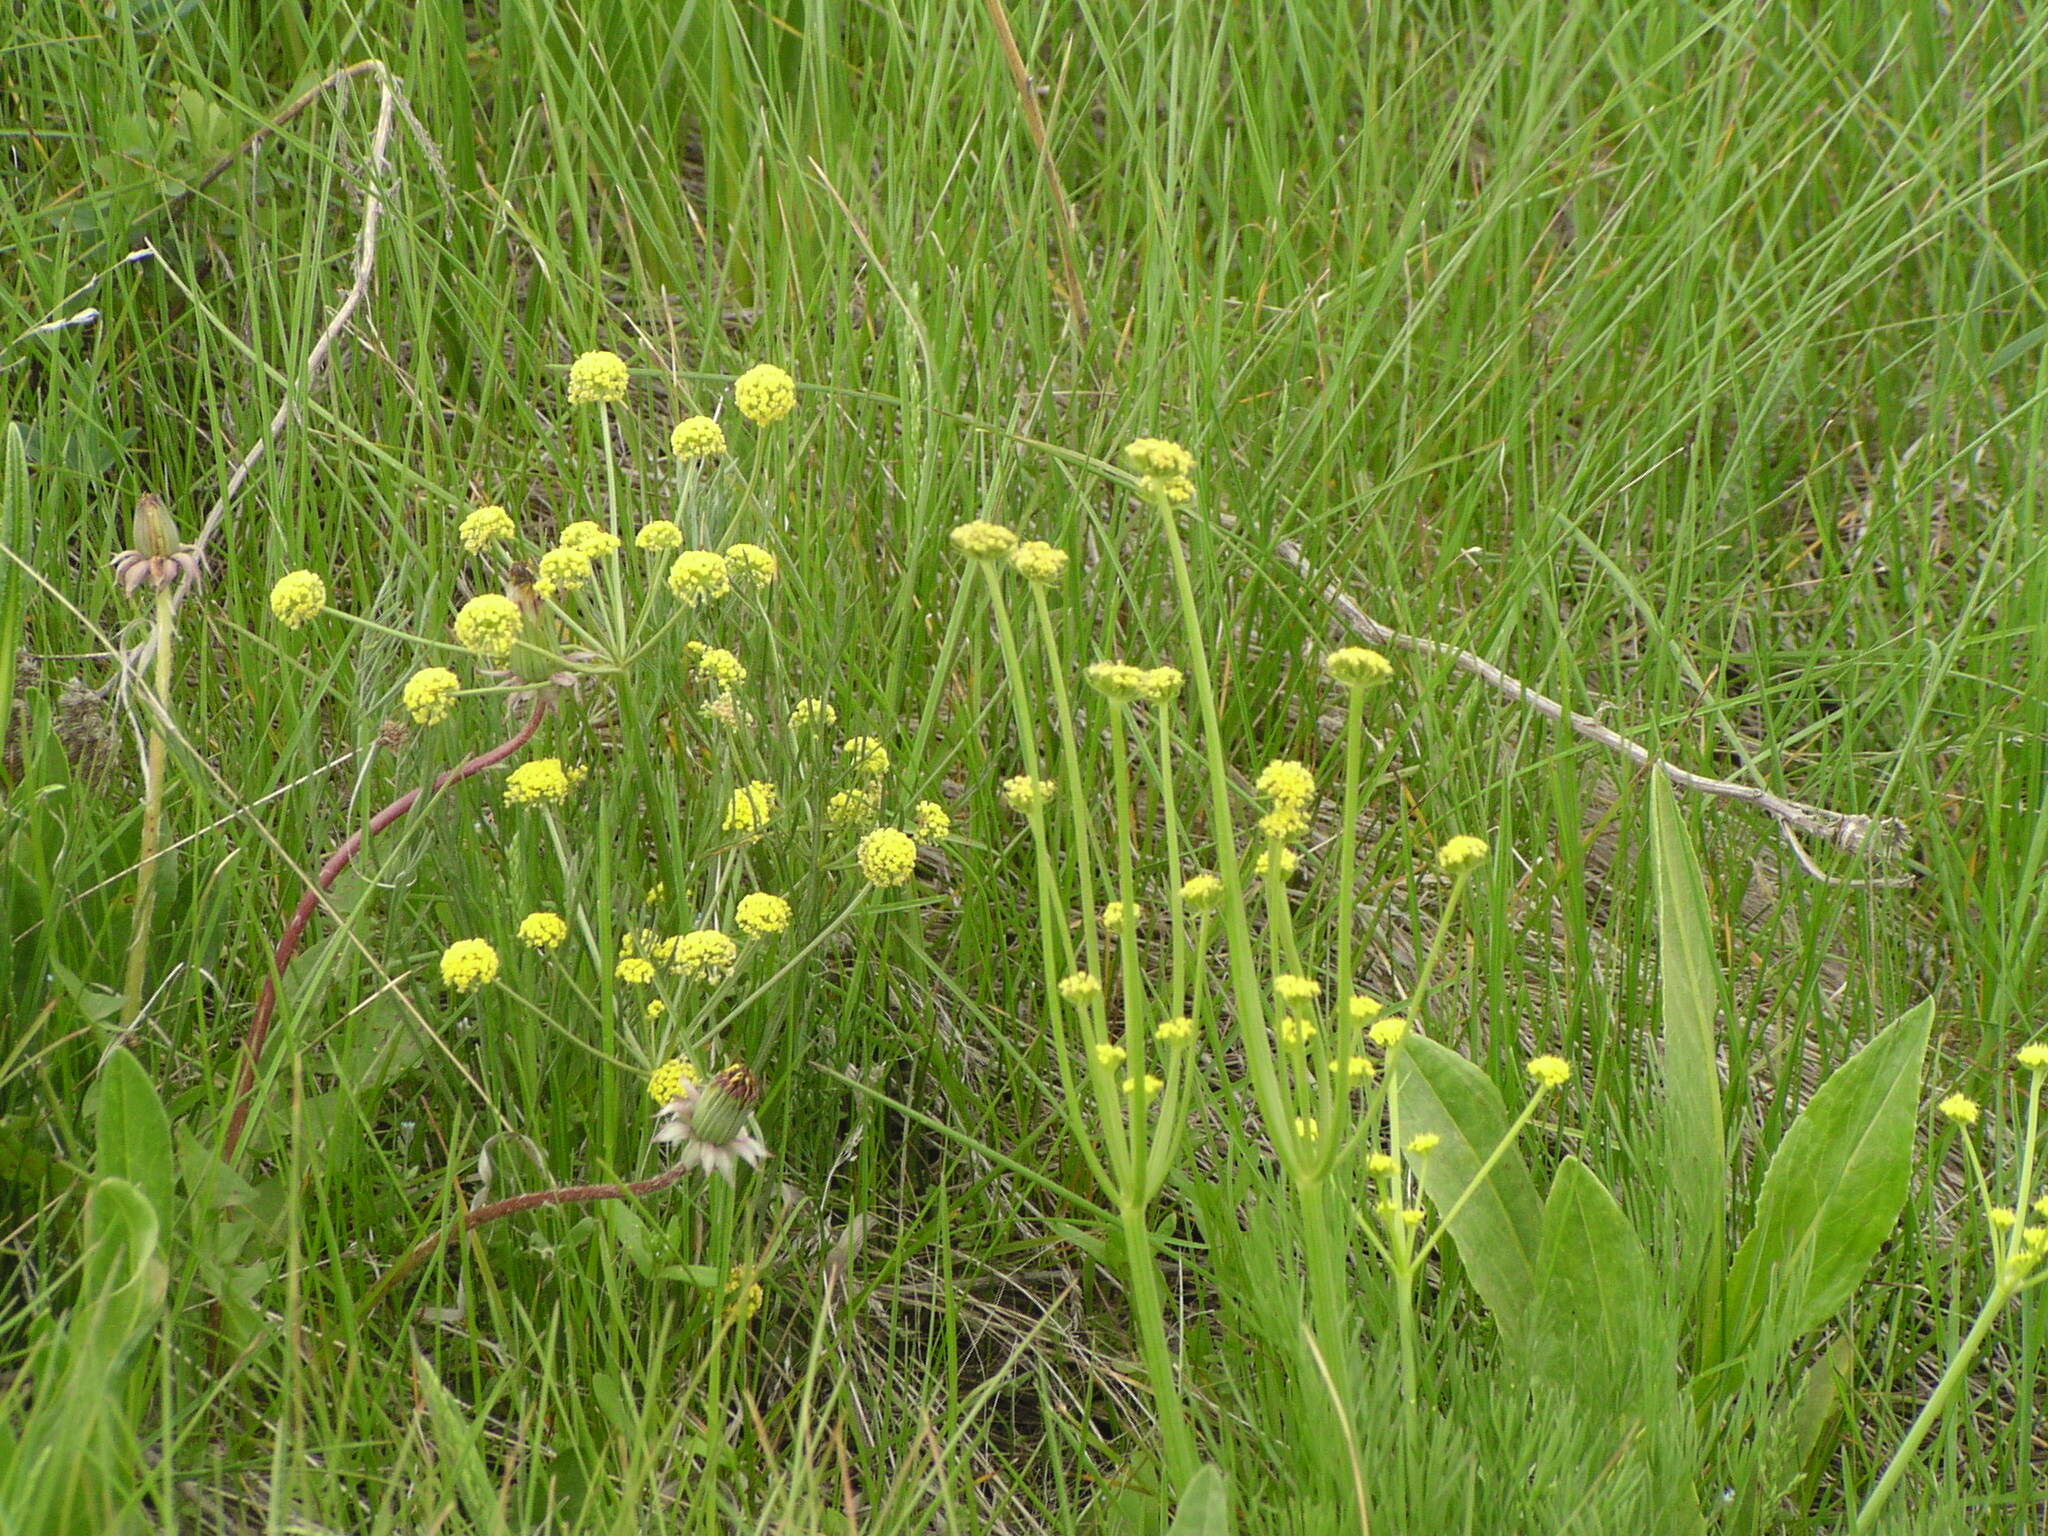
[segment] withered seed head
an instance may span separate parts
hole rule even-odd
[[[125,593],[132,596],[146,587],[158,593],[181,581],[197,585],[201,572],[198,554],[179,540],[178,529],[162,499],[153,493],[144,493],[136,503],[132,521],[132,547],[114,557],[113,570]]]

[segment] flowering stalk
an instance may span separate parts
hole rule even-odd
[[[166,742],[161,720],[167,708],[171,675],[174,601],[171,587],[159,587],[154,600],[154,649],[155,697],[144,766],[143,817],[140,834],[135,904],[119,1023],[124,1030],[133,1025],[140,1011],[153,909],[153,889],[160,849]]]
[[[321,897],[361,852],[366,840],[410,812],[418,804],[424,791],[418,787],[398,797],[372,817],[366,827],[350,836],[324,864],[294,910],[274,951],[270,975],[265,980],[244,1042],[242,1068],[222,1148],[223,1160],[231,1163],[242,1136],[253,1097],[258,1066],[277,1004],[279,984],[301,941]],[[526,722],[510,739],[437,775],[430,788],[435,793],[500,763],[521,749],[535,735],[550,705],[545,691],[537,694]]]

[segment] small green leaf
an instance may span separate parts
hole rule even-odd
[[[100,1071],[96,1121],[95,1171],[103,1177],[127,1180],[138,1188],[150,1202],[159,1225],[167,1227],[174,1212],[176,1170],[170,1121],[151,1077],[127,1049],[117,1046],[110,1052]]]
[[[1457,1203],[1506,1132],[1510,1122],[1498,1090],[1484,1072],[1452,1051],[1425,1038],[1410,1036],[1395,1054],[1394,1078],[1404,1137],[1430,1132],[1440,1138],[1435,1150],[1412,1164],[1424,1192],[1441,1213]],[[1467,1198],[1448,1228],[1468,1274],[1507,1337],[1521,1338],[1542,1242],[1542,1212],[1537,1192],[1518,1150],[1508,1148],[1483,1185]]]
[[[1190,1480],[1180,1500],[1167,1536],[1229,1536],[1231,1522],[1227,1484],[1221,1471],[1214,1465],[1204,1464]]]
[[[1657,899],[1662,1017],[1663,1132],[1668,1176],[1678,1209],[1681,1271],[1688,1293],[1718,1269],[1728,1189],[1716,1031],[1720,984],[1712,937],[1711,914],[1697,857],[1682,823],[1670,783],[1659,773],[1652,777],[1651,814]]]
[[[1647,1254],[1626,1216],[1598,1177],[1573,1156],[1559,1166],[1545,1209],[1536,1295],[1529,1331],[1531,1373],[1576,1394],[1582,1401],[1618,1410],[1627,1408],[1658,1366],[1650,1348],[1655,1286]]]
[[[1752,1230],[1736,1255],[1726,1284],[1729,1356],[1744,1348],[1767,1311],[1781,1318],[1796,1338],[1829,1319],[1846,1301],[1899,1216],[1909,1185],[1923,1059],[1931,1027],[1932,999],[1921,1003],[1865,1045],[1825,1081],[1778,1147],[1764,1181]]]

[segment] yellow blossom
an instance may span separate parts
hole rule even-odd
[[[1486,842],[1480,838],[1462,835],[1451,838],[1437,852],[1436,861],[1440,869],[1448,873],[1460,873],[1475,866],[1486,858],[1489,850]]]
[[[1306,809],[1299,805],[1287,804],[1278,806],[1259,819],[1258,826],[1262,835],[1277,842],[1285,843],[1302,837],[1309,830],[1310,822]]]
[[[518,606],[511,598],[498,593],[486,593],[470,599],[458,613],[453,629],[459,642],[472,652],[500,660],[511,652],[524,626]]]
[[[693,608],[703,601],[723,597],[732,589],[725,561],[717,554],[704,550],[686,550],[676,556],[667,575],[667,584],[673,596]]]
[[[2048,1042],[2033,1042],[2019,1049],[2015,1058],[2016,1065],[2022,1069],[2034,1073],[2048,1072]]]
[[[825,809],[826,819],[829,825],[841,829],[871,824],[879,812],[881,793],[879,787],[871,785],[860,788],[838,792],[828,799]]]
[[[576,591],[587,583],[592,573],[591,557],[584,549],[559,546],[545,552],[538,561],[534,589],[543,598],[552,598],[559,592]]]
[[[1369,1156],[1366,1161],[1366,1170],[1371,1177],[1382,1179],[1392,1177],[1397,1170],[1397,1164],[1393,1157],[1383,1152],[1377,1152]]]
[[[887,773],[890,766],[890,758],[886,749],[876,737],[864,736],[849,739],[843,743],[840,750],[856,772],[868,777],[877,778]]]
[[[1018,547],[1017,535],[1007,527],[987,520],[977,519],[953,527],[950,536],[951,543],[960,553],[978,561],[1002,559]]]
[[[487,505],[468,513],[459,525],[458,536],[465,550],[472,554],[479,553],[491,543],[514,537],[517,531],[514,521],[503,506]]]
[[[729,1275],[725,1289],[727,1296],[738,1295],[740,1299],[732,1304],[727,1315],[734,1321],[751,1320],[761,1309],[764,1303],[764,1289],[759,1282],[748,1283],[743,1272],[735,1267]]]
[[[1342,1060],[1331,1058],[1326,1064],[1330,1072],[1349,1081],[1369,1080],[1376,1075],[1376,1069],[1370,1058],[1360,1055],[1355,1055]]]
[[[1987,1219],[1994,1229],[2001,1232],[2008,1231],[2019,1223],[2019,1213],[2010,1207],[1995,1207],[1987,1210]]]
[[[641,551],[651,553],[671,552],[680,549],[683,542],[683,535],[677,524],[667,519],[655,519],[641,526],[635,537],[635,547]]]
[[[1570,1065],[1558,1056],[1545,1054],[1532,1057],[1526,1065],[1526,1073],[1541,1091],[1560,1087],[1570,1079]]]
[[[1390,1015],[1376,1020],[1370,1025],[1369,1034],[1371,1041],[1383,1050],[1388,1050],[1401,1042],[1409,1032],[1409,1022],[1402,1016]]]
[[[624,956],[617,961],[614,974],[617,980],[630,986],[643,986],[651,983],[655,978],[655,966],[644,957]]]
[[[1113,706],[1123,707],[1145,695],[1147,671],[1123,662],[1103,661],[1090,664],[1084,671],[1085,680]]]
[[[1316,798],[1316,785],[1312,774],[1301,762],[1285,759],[1276,759],[1269,762],[1259,775],[1256,784],[1257,791],[1280,807],[1305,807]]]
[[[664,1062],[650,1074],[647,1087],[650,1098],[659,1105],[679,1097],[685,1086],[701,1082],[700,1073],[694,1064],[683,1058],[677,1057]]]
[[[1371,649],[1353,646],[1331,651],[1324,659],[1325,668],[1333,679],[1349,687],[1362,689],[1379,685],[1391,679],[1393,669],[1386,657]]]
[[[1192,453],[1176,442],[1153,438],[1139,438],[1127,444],[1121,452],[1128,467],[1138,474],[1163,477],[1191,474],[1194,464]]]
[[[559,948],[567,939],[569,932],[568,926],[564,919],[553,912],[540,911],[528,914],[518,926],[517,935],[520,940],[538,952],[551,952]]]
[[[621,402],[626,396],[630,375],[623,360],[614,352],[597,350],[581,354],[571,365],[568,378],[568,398],[571,405]]]
[[[696,665],[697,675],[707,678],[728,690],[738,686],[746,681],[748,674],[747,669],[731,651],[720,648],[708,648],[699,655]]]
[[[729,580],[734,588],[743,591],[760,589],[771,584],[778,578],[778,564],[774,554],[761,546],[750,543],[735,543],[727,548],[723,554]]]
[[[1285,1014],[1278,1020],[1275,1031],[1282,1043],[1289,1045],[1304,1045],[1318,1034],[1317,1026],[1309,1020],[1293,1014]]]
[[[715,981],[729,971],[738,958],[737,945],[726,935],[714,929],[700,929],[681,936],[675,940],[667,962],[676,973],[694,979]]]
[[[787,931],[792,918],[790,905],[784,898],[764,892],[755,892],[742,897],[736,907],[735,920],[738,927],[751,938],[762,939]]]
[[[464,939],[453,942],[445,949],[440,962],[440,970],[444,983],[459,993],[466,993],[494,981],[499,972],[499,958],[495,950],[487,941],[480,939]]]
[[[1170,666],[1160,666],[1144,670],[1141,685],[1142,696],[1149,702],[1159,704],[1167,702],[1176,696],[1185,683],[1184,674],[1177,668]]]
[[[704,459],[724,454],[727,450],[726,436],[717,421],[707,416],[697,415],[680,420],[673,429],[670,438],[671,451],[678,457],[687,460]]]
[[[742,414],[758,426],[770,425],[786,417],[794,408],[796,401],[794,381],[789,373],[777,366],[763,363],[753,366],[736,379],[733,388],[735,400]]]
[[[1193,1021],[1185,1015],[1178,1015],[1164,1020],[1154,1029],[1154,1039],[1165,1044],[1183,1044],[1192,1039],[1194,1030]]]
[[[1299,864],[1299,856],[1291,847],[1279,846],[1276,850],[1279,856],[1277,863],[1278,873],[1282,879],[1291,878],[1297,871]],[[1269,862],[1268,853],[1261,851],[1251,862],[1251,872],[1254,878],[1263,879],[1268,874]]]
[[[1077,971],[1062,979],[1058,984],[1058,990],[1063,998],[1077,1006],[1102,998],[1102,988],[1098,979],[1088,971]]]
[[[453,671],[440,667],[428,667],[418,671],[407,681],[402,692],[402,703],[416,723],[423,726],[437,725],[448,719],[461,686],[459,677]]]
[[[1406,1149],[1409,1154],[1418,1157],[1428,1156],[1440,1143],[1441,1137],[1435,1133],[1422,1133],[1412,1138],[1408,1143]]]
[[[1292,1123],[1296,1138],[1305,1141],[1314,1141],[1319,1138],[1320,1130],[1318,1118],[1297,1116]]]
[[[1004,779],[1001,789],[1004,799],[1012,809],[1028,815],[1049,804],[1056,792],[1056,785],[1051,779],[1035,779],[1026,774]]]
[[[1352,995],[1345,1004],[1346,1017],[1354,1024],[1368,1024],[1383,1011],[1383,1005],[1369,995],[1358,993]]]
[[[1184,906],[1189,910],[1199,913],[1213,911],[1220,905],[1224,894],[1224,885],[1218,876],[1204,873],[1193,876],[1182,885],[1180,895]]]
[[[562,804],[568,797],[572,788],[571,778],[558,758],[549,757],[531,760],[512,770],[506,781],[505,798],[508,804]]]
[[[733,792],[722,822],[722,830],[757,837],[765,830],[778,807],[779,793],[776,785],[769,781],[754,780]]]
[[[649,1000],[644,1011],[644,1017],[649,1022],[653,1022],[659,1019],[666,1010],[666,1005],[660,998]]]
[[[1122,1065],[1127,1058],[1128,1052],[1120,1045],[1108,1042],[1099,1042],[1092,1047],[1092,1052],[1095,1062],[1106,1069],[1113,1070]]]
[[[1156,1076],[1148,1073],[1143,1076],[1142,1081],[1134,1076],[1127,1076],[1122,1083],[1122,1091],[1127,1095],[1142,1099],[1147,1099],[1158,1093],[1164,1086],[1163,1080]]]
[[[1274,985],[1276,994],[1286,1003],[1296,1006],[1304,1006],[1311,1003],[1321,994],[1320,984],[1311,978],[1292,974],[1282,974],[1276,977]]]
[[[1119,933],[1128,928],[1135,929],[1144,919],[1144,908],[1135,902],[1127,908],[1120,900],[1106,903],[1100,913],[1101,926],[1108,933]]]
[[[1037,585],[1048,586],[1057,582],[1063,575],[1069,563],[1069,557],[1066,552],[1042,541],[1028,541],[1017,545],[1009,551],[1009,562],[1014,570],[1027,581]]]
[[[789,729],[797,730],[815,726],[828,729],[837,723],[838,716],[835,708],[822,698],[807,697],[797,701],[788,718]]]
[[[915,871],[916,845],[911,838],[899,830],[883,827],[869,832],[858,845],[857,857],[861,870],[872,886],[893,887],[907,882]]]
[[[1959,1125],[1974,1125],[1979,1122],[1980,1110],[1976,1102],[1962,1093],[1953,1093],[1942,1100],[1938,1107],[1940,1114]]]
[[[295,630],[322,612],[326,606],[327,594],[322,578],[308,570],[300,569],[288,573],[276,582],[268,599],[274,616],[288,628]]]
[[[942,804],[930,800],[916,802],[912,810],[912,826],[917,840],[928,844],[938,842],[950,836],[952,829],[952,819]]]

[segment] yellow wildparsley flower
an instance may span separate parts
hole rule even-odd
[[[1128,927],[1133,929],[1143,921],[1144,909],[1140,904],[1132,903],[1128,908],[1121,901],[1112,901],[1104,905],[1100,913],[1101,926],[1107,933],[1120,933]]]
[[[308,570],[300,569],[286,574],[274,584],[268,599],[273,615],[288,628],[295,630],[322,612],[326,606],[327,596],[324,584],[320,577]]]
[[[1100,1042],[1092,1047],[1092,1054],[1097,1064],[1109,1070],[1113,1070],[1122,1065],[1127,1058],[1128,1051],[1120,1045],[1108,1042]]]
[[[572,364],[568,376],[568,398],[571,405],[595,403],[616,403],[625,400],[629,383],[628,368],[615,352],[596,350],[581,354]]]
[[[1402,1041],[1409,1032],[1410,1026],[1406,1018],[1396,1015],[1390,1015],[1376,1020],[1370,1025],[1369,1036],[1373,1043],[1383,1050],[1388,1050]]]
[[[506,779],[505,799],[508,804],[520,805],[541,804],[560,804],[566,801],[573,787],[570,776],[558,758],[549,757],[529,761],[512,770]]]
[[[1422,1133],[1412,1138],[1407,1144],[1406,1149],[1409,1154],[1418,1157],[1428,1156],[1440,1143],[1441,1137],[1435,1133]]]
[[[1377,1070],[1370,1058],[1360,1055],[1355,1055],[1341,1061],[1332,1057],[1326,1064],[1330,1072],[1349,1081],[1369,1080],[1375,1076]]]
[[[726,549],[723,556],[726,564],[728,577],[734,588],[743,591],[761,589],[771,584],[778,578],[778,564],[774,554],[761,546],[750,543],[736,543]]]
[[[743,1272],[735,1267],[729,1275],[725,1290],[728,1297],[739,1293],[740,1299],[732,1304],[727,1315],[734,1321],[750,1321],[761,1309],[764,1303],[764,1289],[759,1282],[747,1283]]]
[[[593,562],[617,552],[622,546],[618,536],[593,520],[577,520],[563,528],[556,542],[561,548],[579,550]]]
[[[733,388],[734,398],[742,414],[758,426],[770,425],[789,415],[796,403],[795,385],[792,376],[780,367],[763,363],[751,367],[736,379]]]
[[[461,686],[460,678],[451,670],[439,667],[429,667],[418,670],[407,682],[402,690],[402,703],[416,723],[423,726],[437,725],[449,718]]]
[[[1408,1227],[1412,1229],[1418,1227],[1425,1220],[1426,1213],[1422,1208],[1410,1207],[1403,1209],[1399,1212],[1400,1220]]]
[[[1379,1016],[1383,1009],[1383,1005],[1375,999],[1363,993],[1352,994],[1345,1004],[1347,1018],[1354,1024],[1367,1024]]]
[[[1018,547],[1018,536],[1009,528],[987,520],[977,519],[955,526],[951,531],[950,540],[956,550],[968,557],[980,561],[989,561],[1003,558]]]
[[[1164,1020],[1155,1028],[1154,1037],[1156,1041],[1166,1044],[1183,1044],[1192,1039],[1194,1028],[1192,1019],[1184,1015],[1178,1015]]]
[[[1001,789],[1004,800],[1015,811],[1026,814],[1039,810],[1050,803],[1056,792],[1056,785],[1052,779],[1035,779],[1026,774],[1004,779]]]
[[[887,773],[890,766],[890,758],[886,749],[876,737],[864,736],[849,739],[842,743],[841,751],[856,772],[871,778],[878,778]]]
[[[2007,1207],[1995,1207],[1987,1210],[1987,1219],[1993,1229],[2001,1232],[2008,1231],[2019,1223],[2019,1212]]]
[[[797,701],[788,718],[789,729],[796,730],[812,727],[829,728],[836,725],[838,717],[835,708],[822,698],[807,697]]]
[[[1489,851],[1487,843],[1481,838],[1462,835],[1453,837],[1438,850],[1436,860],[1439,869],[1447,873],[1458,873],[1473,867],[1485,859]]]
[[[1540,1090],[1556,1089],[1568,1081],[1570,1076],[1570,1065],[1559,1056],[1545,1054],[1532,1057],[1526,1065],[1526,1073]]]
[[[1193,455],[1177,442],[1153,438],[1138,438],[1127,444],[1121,452],[1126,465],[1136,473],[1149,476],[1166,477],[1191,474],[1194,464]]]
[[[664,553],[680,549],[683,542],[683,535],[677,524],[667,519],[655,519],[641,526],[635,536],[635,545],[638,550],[649,553]]]
[[[910,879],[915,870],[916,845],[910,837],[897,829],[884,827],[869,832],[857,847],[857,859],[861,870],[871,885],[884,888],[902,885]]]
[[[741,704],[735,694],[729,690],[721,690],[717,695],[702,706],[701,711],[706,717],[732,730],[739,730],[755,725],[755,716]]]
[[[778,807],[779,793],[776,785],[768,781],[754,780],[733,792],[722,822],[722,830],[758,837],[767,827]]]
[[[1259,793],[1281,807],[1306,807],[1317,797],[1314,776],[1301,762],[1285,759],[1276,759],[1269,762],[1257,777],[1256,786]]]
[[[1159,704],[1167,702],[1176,696],[1185,683],[1185,675],[1178,669],[1171,666],[1160,666],[1144,670],[1141,683],[1142,696],[1150,703]]]
[[[667,963],[681,976],[702,980],[717,980],[732,968],[738,957],[738,946],[726,935],[714,929],[700,929],[681,936],[675,941]]]
[[[1396,1160],[1390,1155],[1382,1151],[1370,1155],[1366,1161],[1366,1170],[1370,1176],[1381,1179],[1390,1178],[1397,1170]]]
[[[738,927],[751,938],[761,939],[782,933],[788,929],[792,919],[790,904],[783,897],[756,891],[742,898],[736,906],[735,920]]]
[[[592,573],[591,557],[581,548],[558,546],[547,550],[537,563],[534,590],[544,598],[553,598],[558,592],[577,591],[588,582]]]
[[[459,642],[472,652],[494,659],[502,659],[512,651],[522,630],[523,622],[518,605],[504,594],[488,593],[471,598],[458,613],[453,629]]]
[[[650,1098],[658,1104],[663,1104],[678,1097],[686,1086],[701,1082],[701,1076],[694,1064],[683,1058],[677,1057],[664,1062],[650,1074],[647,1087]]]
[[[1066,552],[1042,541],[1028,541],[1017,545],[1009,551],[1008,559],[1013,570],[1027,581],[1037,585],[1050,586],[1062,578],[1069,563],[1069,557]]]
[[[1311,978],[1293,974],[1282,974],[1276,977],[1274,985],[1275,993],[1282,1001],[1295,1006],[1304,1006],[1314,1001],[1321,993],[1320,984]]]
[[[1284,1045],[1304,1045],[1318,1034],[1317,1026],[1308,1019],[1292,1014],[1285,1014],[1277,1022],[1276,1033]]]
[[[693,608],[703,601],[723,597],[732,589],[725,561],[717,554],[704,550],[686,550],[677,555],[667,575],[667,584],[673,596]]]
[[[1064,978],[1057,984],[1057,988],[1063,998],[1077,1006],[1102,998],[1102,988],[1100,982],[1091,972],[1077,971]]]
[[[698,675],[709,679],[729,690],[745,682],[748,676],[747,669],[731,651],[719,648],[706,648],[698,658],[695,670]]]
[[[540,911],[528,914],[518,926],[517,937],[534,950],[545,953],[558,949],[568,939],[569,929],[565,920],[554,912]]]
[[[643,986],[652,983],[656,974],[655,966],[644,957],[626,956],[618,960],[615,967],[615,976],[618,981],[631,986]]]
[[[1084,680],[1115,707],[1124,707],[1145,695],[1147,672],[1143,669],[1123,662],[1103,661],[1090,664],[1084,671]]]
[[[1281,879],[1289,879],[1296,873],[1299,866],[1299,856],[1292,848],[1280,846],[1275,850],[1278,854],[1277,868]],[[1268,852],[1261,851],[1251,862],[1250,869],[1254,878],[1262,879],[1266,877],[1269,867]]]
[[[842,829],[871,824],[879,812],[881,793],[879,787],[873,785],[834,793],[828,800],[824,811],[829,825]]]
[[[483,939],[462,939],[449,944],[441,957],[440,970],[444,983],[459,993],[465,994],[496,979],[499,972],[499,958],[493,946]]]
[[[1218,876],[1204,873],[1195,875],[1182,884],[1180,894],[1183,905],[1188,910],[1200,913],[1213,911],[1221,904],[1224,894],[1224,885]]]
[[[1349,687],[1362,689],[1377,686],[1390,680],[1393,672],[1392,665],[1385,656],[1374,650],[1356,646],[1340,648],[1331,652],[1323,659],[1325,668],[1333,679]]]
[[[2016,1054],[2015,1061],[2017,1066],[2032,1073],[2048,1072],[2048,1043],[2034,1042],[2020,1048]]]
[[[1301,805],[1286,804],[1277,807],[1260,818],[1257,825],[1262,835],[1277,842],[1285,843],[1302,837],[1309,830],[1310,820],[1306,809]]]
[[[1973,1099],[1960,1093],[1953,1093],[1942,1100],[1938,1106],[1939,1114],[1960,1125],[1973,1126],[1978,1123],[1981,1109]]]
[[[942,804],[930,800],[916,802],[912,812],[912,825],[917,840],[926,843],[936,843],[950,836],[952,829],[952,819]]]
[[[1148,1099],[1158,1093],[1164,1086],[1163,1079],[1148,1073],[1143,1076],[1142,1081],[1135,1076],[1127,1076],[1122,1083],[1122,1090],[1125,1094],[1141,1099]]]
[[[698,460],[723,455],[727,450],[726,436],[717,421],[707,416],[697,415],[680,420],[671,431],[670,442],[672,453],[685,460]]]
[[[644,1017],[649,1022],[653,1022],[659,1019],[666,1010],[666,1005],[660,998],[649,1000],[644,1011]]]
[[[459,525],[458,536],[465,550],[471,554],[477,554],[493,542],[512,538],[516,533],[516,525],[506,509],[499,505],[486,505],[467,514]]]

